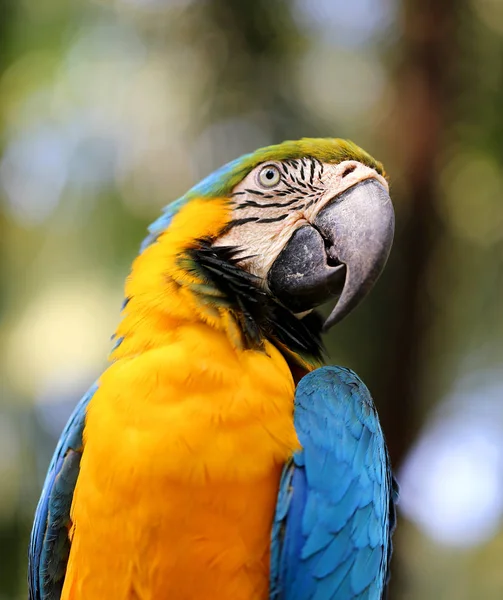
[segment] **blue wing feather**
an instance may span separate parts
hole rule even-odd
[[[395,525],[394,505],[397,499],[397,487],[392,477],[388,454],[376,411],[367,388],[352,371],[340,367],[324,367],[305,376],[298,385],[295,398],[295,427],[303,448],[285,468],[282,477],[271,541],[271,600],[379,600],[384,597],[388,578],[391,553],[391,538]]]
[[[29,600],[59,600],[64,579],[70,546],[68,532],[70,521],[70,512],[74,489],[79,470],[82,451],[82,437],[87,406],[97,388],[95,384],[81,400],[72,414],[61,436],[51,462],[36,511],[30,542],[28,572]]]

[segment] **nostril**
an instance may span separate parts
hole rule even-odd
[[[356,169],[356,165],[348,165],[342,174],[341,178],[343,178],[350,174],[351,173]]]

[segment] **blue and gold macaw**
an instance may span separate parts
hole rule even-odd
[[[358,377],[345,367],[321,367],[321,333],[340,320],[364,297],[382,271],[392,243],[394,215],[382,166],[355,144],[338,139],[303,139],[257,150],[222,167],[169,206],[152,227],[126,283],[126,299],[109,367],[77,406],[60,439],[37,507],[30,545],[29,582],[30,600],[378,600],[384,597],[388,578],[396,493],[385,443],[371,395]],[[337,304],[325,323],[312,310],[333,297]]]

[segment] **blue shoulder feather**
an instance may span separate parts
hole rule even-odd
[[[71,416],[61,436],[51,462],[37,508],[30,540],[28,574],[29,600],[59,600],[64,580],[70,547],[68,533],[70,522],[70,511],[82,453],[82,437],[87,406],[97,388],[96,383],[80,401]]]
[[[352,371],[339,367],[323,367],[305,376],[298,385],[295,398],[295,426],[302,448],[285,467],[281,482],[272,534],[270,599],[275,600],[379,600],[384,597],[388,578],[392,535],[395,523],[394,506],[397,488],[392,476],[388,454],[376,411],[367,388]]]

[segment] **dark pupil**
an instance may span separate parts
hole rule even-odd
[[[275,174],[273,170],[272,169],[267,171],[266,172],[266,178],[270,180],[273,179]]]

